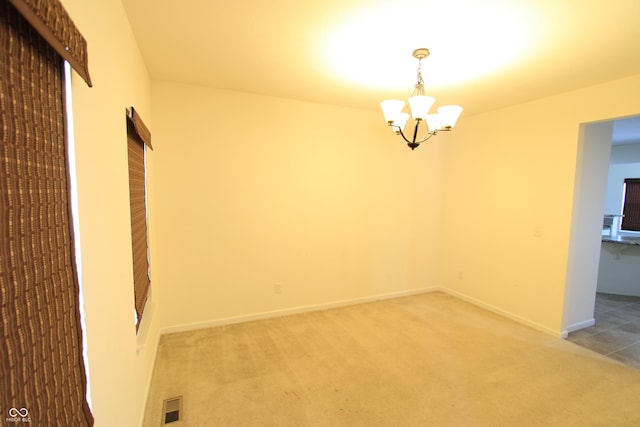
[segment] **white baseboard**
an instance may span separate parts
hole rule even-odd
[[[570,332],[572,332],[585,328],[595,325],[595,320],[596,319],[592,318],[587,320],[570,325],[568,325],[563,333],[563,338],[566,338]]]
[[[370,296],[314,305],[304,306],[258,313],[218,319],[175,326],[164,328],[160,331],[162,335],[213,327],[244,322],[259,320],[328,309],[376,301],[402,297],[431,292],[441,290],[437,287],[428,287],[394,292]]]
[[[566,332],[549,328],[545,326],[491,305],[471,297],[465,294],[450,290],[445,288],[438,289],[443,292],[482,308],[495,313],[542,332],[555,337],[562,338],[566,338]]]
[[[219,326],[246,322],[303,313],[347,306],[375,301],[402,297],[437,291],[443,292],[482,308],[495,313],[552,336],[560,338],[566,338],[570,332],[590,326],[596,323],[594,319],[570,326],[564,331],[552,329],[545,326],[478,300],[462,293],[435,286],[395,292],[320,304],[290,308],[285,309],[204,321],[164,328],[159,332],[163,335]]]

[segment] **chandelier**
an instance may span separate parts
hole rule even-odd
[[[421,69],[423,59],[429,56],[429,49],[421,48],[413,51],[413,56],[418,59],[417,80],[412,96],[408,100],[413,122],[412,135],[408,138],[404,130],[410,115],[405,111],[405,102],[400,100],[385,100],[380,103],[386,121],[396,135],[400,135],[406,141],[408,146],[413,150],[421,144],[442,131],[451,131],[455,124],[463,108],[456,105],[448,105],[439,107],[436,114],[427,113],[436,99],[425,95],[424,86]]]

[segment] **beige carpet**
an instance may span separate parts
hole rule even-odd
[[[310,313],[162,336],[146,412],[145,426],[161,427],[162,399],[183,395],[183,420],[168,426],[594,426],[640,426],[640,371],[563,340],[546,335],[440,292]]]

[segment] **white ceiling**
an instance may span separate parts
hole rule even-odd
[[[437,99],[434,108],[444,104],[458,104],[464,107],[463,117],[521,102],[640,73],[640,0],[267,0],[222,1],[218,0],[122,0],[151,78],[373,110],[377,110],[381,99],[409,97],[415,83],[417,62],[411,55],[414,48],[423,47],[431,49],[431,56],[422,62],[427,93]]]

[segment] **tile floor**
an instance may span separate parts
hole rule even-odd
[[[634,367],[640,370],[640,297],[627,296],[601,293],[597,293],[596,298],[594,318],[596,322],[594,326],[570,333],[567,340]]]

